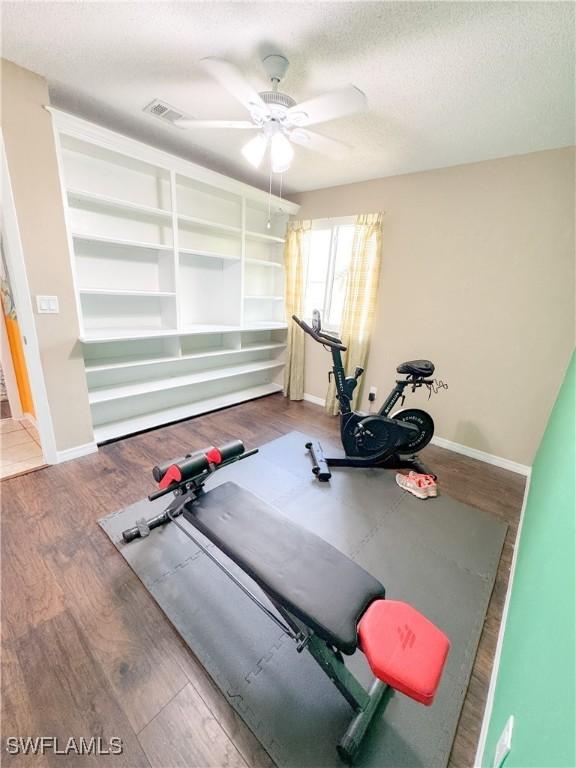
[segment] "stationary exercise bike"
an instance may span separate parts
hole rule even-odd
[[[340,429],[345,458],[325,457],[319,441],[308,442],[305,447],[310,451],[313,462],[313,471],[320,481],[327,481],[331,478],[330,466],[363,467],[378,467],[394,469],[408,468],[420,473],[436,475],[425,467],[416,454],[430,442],[434,433],[434,423],[432,418],[425,410],[409,408],[390,413],[396,403],[405,399],[404,391],[408,386],[413,392],[423,386],[427,386],[430,395],[442,388],[447,389],[447,384],[430,378],[436,369],[430,360],[416,360],[404,362],[397,367],[397,372],[407,378],[397,379],[394,387],[377,414],[367,414],[351,410],[352,396],[364,369],[357,367],[353,376],[346,377],[341,355],[347,349],[340,339],[322,331],[320,313],[314,309],[312,327],[293,314],[292,319],[313,339],[332,352],[333,366],[328,378],[334,377],[337,398],[340,406]]]

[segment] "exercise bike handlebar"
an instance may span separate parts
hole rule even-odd
[[[317,342],[335,349],[339,349],[341,351],[346,351],[347,347],[340,342],[341,341],[320,331],[315,330],[304,321],[299,318],[295,315],[291,315],[294,322],[301,327],[303,331],[313,338]]]

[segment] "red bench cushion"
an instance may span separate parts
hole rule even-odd
[[[450,646],[450,642],[444,633],[413,607],[403,602],[378,599],[371,603],[358,624],[359,646],[366,656],[375,676],[395,689],[426,705],[430,705],[434,698]]]

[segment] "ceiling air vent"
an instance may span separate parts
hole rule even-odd
[[[188,117],[186,114],[181,111],[158,99],[155,99],[143,109],[144,112],[155,116],[165,121],[172,123],[181,118]]]

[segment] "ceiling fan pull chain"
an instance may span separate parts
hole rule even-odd
[[[273,175],[272,166],[270,166],[269,188],[268,205],[268,216],[266,226],[267,230],[271,230],[271,203],[272,183],[272,179]]]

